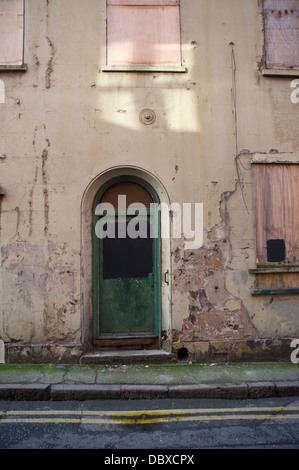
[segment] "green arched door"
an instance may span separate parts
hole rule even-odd
[[[100,346],[143,347],[147,345],[160,344],[161,330],[161,309],[160,216],[158,200],[153,189],[143,181],[135,179],[118,178],[105,185],[98,193],[94,201],[93,248],[93,300],[94,322],[94,339]]]

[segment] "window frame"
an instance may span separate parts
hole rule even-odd
[[[252,295],[267,294],[295,294],[299,293],[298,283],[299,273],[299,256],[292,263],[287,254],[284,261],[271,262],[266,259],[267,257],[265,241],[268,241],[267,236],[264,241],[261,233],[265,228],[260,224],[264,224],[264,220],[260,221],[261,213],[267,212],[267,208],[260,209],[267,199],[267,186],[261,190],[257,187],[257,181],[262,182],[262,176],[257,177],[258,172],[257,168],[262,165],[266,168],[276,166],[276,168],[289,166],[290,170],[295,167],[299,170],[298,162],[286,161],[252,161],[254,176],[255,223],[256,241],[256,253],[257,263],[255,269],[249,269],[249,273],[256,275],[256,287],[252,289]],[[287,252],[291,252],[295,248],[290,247],[290,237],[285,240]],[[285,227],[274,225],[274,230],[271,225],[270,235],[275,232],[278,233],[280,229]],[[291,209],[286,206],[285,198],[282,201],[282,213]],[[272,214],[275,207],[270,194],[268,198],[273,206],[268,211]],[[282,181],[283,175],[280,176]],[[296,240],[292,243],[295,244]]]
[[[22,2],[22,43],[21,60],[21,64],[5,64],[0,62],[0,72],[17,71],[25,71],[27,70],[27,66],[24,62],[24,49],[25,29],[25,0],[21,0]]]
[[[184,73],[188,71],[182,64],[183,60],[181,42],[181,9],[180,0],[156,0],[152,6],[164,6],[169,5],[177,6],[179,10],[179,35],[180,45],[179,43],[180,51],[180,65],[146,64],[108,64],[108,50],[109,46],[108,41],[108,6],[142,6],[150,6],[149,1],[147,0],[106,0],[106,63],[101,68],[101,72],[155,72]]]
[[[268,53],[269,47],[268,49],[267,24],[266,17],[267,13],[266,8],[266,4],[269,0],[263,0],[262,3],[263,27],[264,39],[264,54],[263,67],[261,71],[262,75],[269,76],[299,76],[299,64],[295,66],[290,64],[289,66],[285,65],[281,67],[277,65],[268,63]],[[298,46],[299,48],[299,41]],[[273,8],[274,10],[274,5]]]

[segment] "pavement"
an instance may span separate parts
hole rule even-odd
[[[299,364],[285,363],[268,363],[185,364],[180,363],[172,364],[58,364],[0,364],[0,400],[47,400],[60,401],[67,400],[124,399],[128,400],[139,399],[190,398],[254,399],[276,397],[299,396]]]

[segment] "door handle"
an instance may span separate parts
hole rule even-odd
[[[169,270],[167,270],[164,274],[164,281],[168,286],[169,284]]]

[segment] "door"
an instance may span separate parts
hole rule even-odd
[[[117,181],[100,191],[95,201],[94,210],[95,221],[94,228],[94,320],[95,341],[99,346],[143,347],[160,344],[161,329],[160,308],[161,287],[160,262],[160,220],[158,206],[155,202],[155,193],[148,187],[135,181]]]

